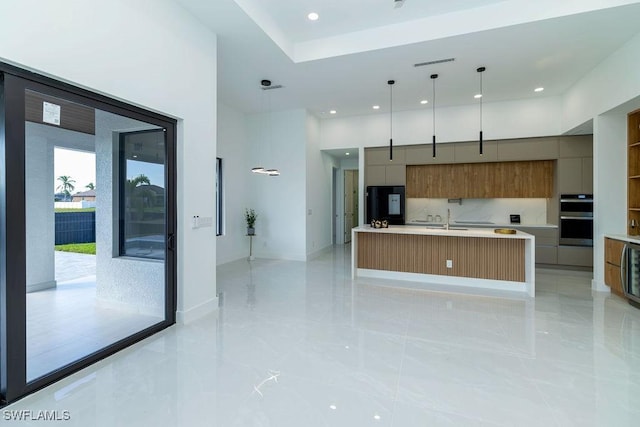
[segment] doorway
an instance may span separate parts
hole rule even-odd
[[[0,281],[4,319],[0,328],[5,346],[0,349],[1,366],[0,381],[3,402],[10,402],[63,377],[175,323],[176,255],[174,244],[176,224],[175,183],[175,120],[55,81],[0,64],[0,71],[4,71],[0,157],[2,174],[0,189]]]

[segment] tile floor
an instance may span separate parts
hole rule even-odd
[[[218,267],[218,289],[221,294],[220,312],[187,325],[177,325],[18,402],[3,410],[68,411],[71,419],[61,425],[78,426],[439,426],[637,426],[640,422],[640,311],[614,295],[591,294],[589,273],[538,270],[536,300],[511,299],[441,292],[409,290],[380,286],[380,281],[350,279],[348,245],[307,263],[269,260],[239,261]],[[25,425],[43,425],[35,420]]]
[[[123,311],[99,306],[96,299],[96,256],[55,251],[57,288],[27,293],[27,380],[31,381],[99,350],[161,321],[158,317]]]

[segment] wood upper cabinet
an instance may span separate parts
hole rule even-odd
[[[548,198],[553,197],[554,160],[535,161],[478,163],[406,166],[407,192],[406,197],[411,198]]]
[[[622,289],[621,272],[620,265],[622,253],[625,243],[625,242],[609,238],[605,238],[605,283],[610,287],[612,292],[620,296],[624,297],[624,293]]]

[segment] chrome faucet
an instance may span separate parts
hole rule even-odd
[[[445,227],[446,230],[449,230],[450,222],[450,209],[447,209],[447,219]]]

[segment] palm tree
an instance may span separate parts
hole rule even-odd
[[[59,177],[56,179],[62,183],[55,189],[65,194],[65,199],[67,199],[71,198],[71,193],[75,188],[74,183],[76,182],[70,176],[66,176],[64,175]]]
[[[84,187],[88,189],[89,190],[94,190],[95,188],[95,186],[93,182],[91,182]]]
[[[153,191],[146,189],[135,190],[139,187],[145,185],[151,185],[148,177],[143,174],[139,174],[139,175],[126,181],[126,190],[127,198],[126,205],[131,216],[139,220],[144,219],[145,209],[145,203],[152,201],[155,196]]]
[[[147,176],[143,174],[139,174],[139,175],[133,178],[129,179],[127,179],[127,185],[130,191],[143,184],[150,185],[150,181],[148,177]]]

